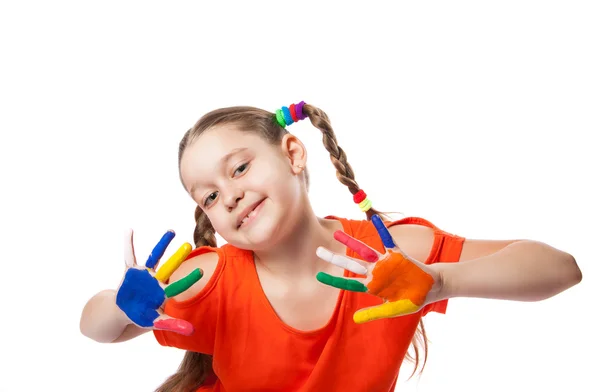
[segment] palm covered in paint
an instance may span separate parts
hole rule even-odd
[[[334,253],[324,248],[318,248],[317,254],[321,259],[360,275],[364,274],[365,278],[352,279],[335,277],[322,272],[317,275],[317,279],[322,283],[345,290],[368,293],[383,299],[384,303],[376,306],[359,310],[354,315],[354,322],[362,323],[378,319],[394,317],[415,313],[430,301],[433,293],[439,286],[439,276],[431,267],[410,258],[399,249],[381,219],[376,215],[371,218],[386,249],[386,253],[382,254],[357,240],[340,231],[333,234],[336,239],[360,255],[365,261]]]
[[[175,236],[175,232],[169,231],[165,234],[154,248],[144,266],[139,266],[136,261],[133,245],[133,233],[130,229],[125,238],[125,256],[126,272],[117,292],[116,301],[117,306],[122,310],[133,323],[144,328],[163,329],[190,336],[193,332],[193,326],[185,320],[173,319],[163,313],[162,307],[167,298],[171,298],[185,291],[202,277],[201,271],[197,269],[181,280],[167,285],[165,283],[173,273],[191,252],[191,245],[187,243],[183,244],[156,273],[155,268],[164,254],[168,246]]]

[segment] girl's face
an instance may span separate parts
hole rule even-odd
[[[286,135],[279,146],[269,144],[256,133],[239,131],[235,125],[229,124],[207,130],[187,147],[182,157],[180,166],[181,176],[186,190],[207,215],[216,231],[229,243],[241,249],[261,250],[270,246],[289,231],[288,222],[294,219],[302,208],[304,189],[301,171],[296,165],[305,165],[306,155],[304,147],[300,141],[291,135]]]

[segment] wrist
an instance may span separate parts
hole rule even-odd
[[[117,325],[123,327],[123,329],[128,325],[133,323],[123,310],[118,306],[116,301],[117,291],[113,291],[111,292],[107,292],[107,296],[106,300],[111,302],[114,305],[113,310],[113,316]]]
[[[458,297],[456,287],[456,280],[455,278],[458,267],[458,263],[438,263],[434,264],[439,274],[440,288],[437,296],[437,300],[443,300]]]

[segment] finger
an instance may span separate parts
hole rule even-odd
[[[397,247],[394,240],[389,231],[382,220],[378,215],[373,215],[371,220],[375,227],[385,247],[389,249],[393,249]]]
[[[395,302],[389,302],[376,306],[359,310],[354,314],[353,318],[356,323],[359,324],[379,319],[386,318],[395,317],[403,315],[412,314],[421,308],[408,299],[403,299]]]
[[[335,277],[326,273],[320,272],[317,275],[317,280],[322,283],[337,288],[355,292],[367,292],[368,288],[362,283],[356,279],[352,279],[337,277]]]
[[[135,257],[133,241],[133,231],[131,228],[126,230],[124,238],[124,253],[125,259],[124,257],[126,267],[129,268],[135,267],[137,265]]]
[[[361,242],[353,238],[344,232],[339,230],[334,233],[334,238],[354,251],[367,261],[371,262],[375,262],[379,260],[380,254],[368,246]]]
[[[167,248],[175,236],[175,232],[169,229],[163,236],[154,248],[150,254],[145,264],[147,268],[154,269],[164,254]]]
[[[154,321],[153,328],[160,330],[164,330],[177,333],[183,335],[187,336],[191,336],[194,331],[193,325],[189,322],[184,320],[172,318],[168,316],[161,312],[160,316]]]
[[[165,288],[165,294],[167,298],[171,298],[178,295],[187,290],[198,281],[201,279],[202,275],[201,269],[197,268],[185,277],[177,281],[172,283]]]
[[[155,276],[156,279],[162,282],[166,282],[173,273],[183,262],[191,252],[193,247],[188,243],[184,243],[165,263],[158,271]]]
[[[319,247],[316,253],[318,257],[330,263],[340,267],[357,274],[361,275],[365,275],[368,273],[368,269],[353,259],[348,257],[336,254],[322,247]]]

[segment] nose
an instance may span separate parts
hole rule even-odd
[[[244,196],[244,192],[238,187],[234,187],[227,189],[226,192],[224,199],[224,203],[230,212],[231,211],[236,207],[239,202]]]

